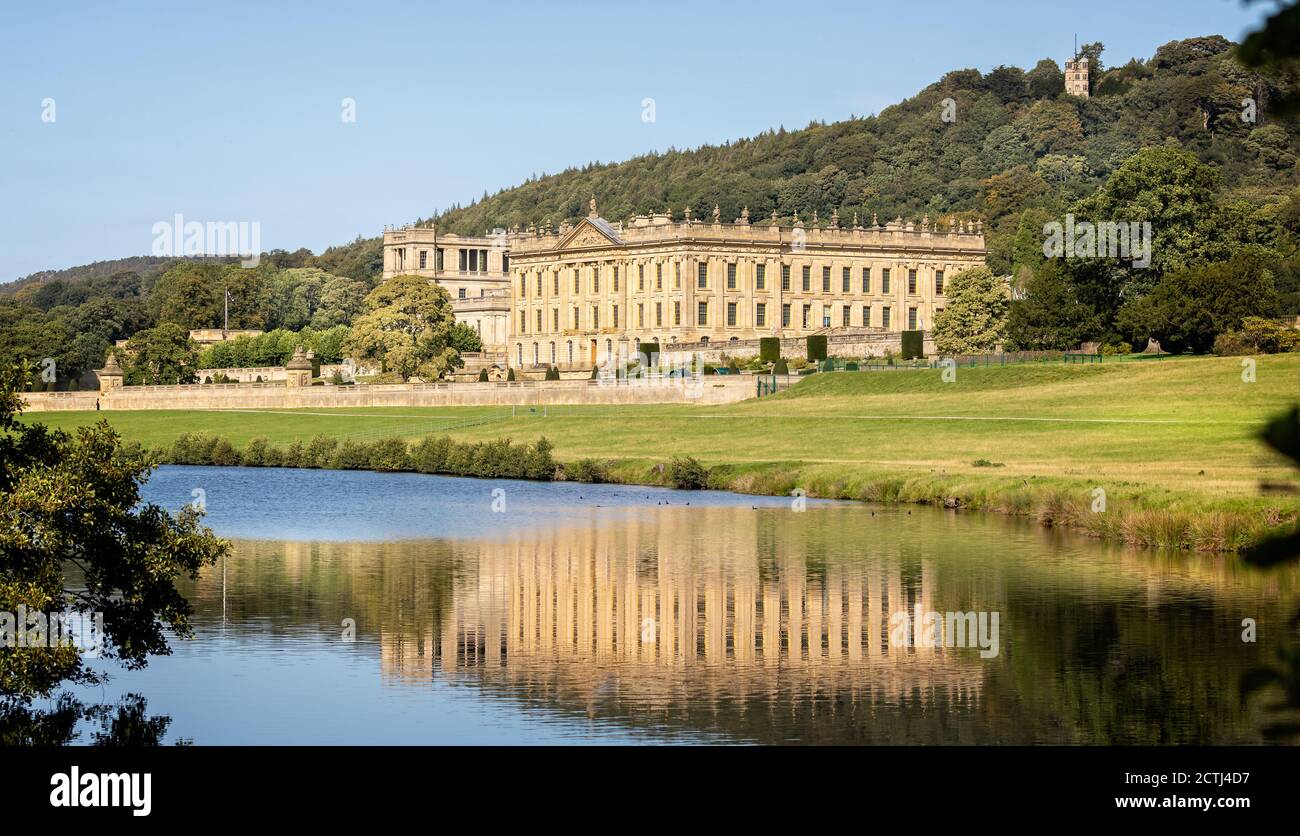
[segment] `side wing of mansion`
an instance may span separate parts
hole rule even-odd
[[[518,368],[589,368],[613,358],[633,356],[642,342],[657,342],[665,350],[735,345],[739,354],[754,353],[753,341],[765,336],[796,337],[813,334],[859,334],[865,339],[903,330],[927,329],[946,302],[945,279],[985,263],[986,249],[981,224],[890,223],[841,226],[837,213],[829,220],[778,224],[776,217],[752,224],[747,211],[731,223],[722,223],[716,208],[710,221],[657,213],[614,224],[597,215],[594,198],[590,214],[574,225],[513,230],[481,238],[437,234],[434,229],[409,227],[384,232],[384,279],[407,272],[428,277],[449,289],[457,318],[479,331],[486,350]]]

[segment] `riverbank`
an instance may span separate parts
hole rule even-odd
[[[152,451],[159,462],[169,464],[357,470],[418,473],[500,479],[558,480],[579,482],[730,491],[743,494],[852,500],[883,504],[922,504],[1027,517],[1049,527],[1060,527],[1099,538],[1139,546],[1205,551],[1237,551],[1252,544],[1268,531],[1297,520],[1295,510],[1266,502],[1206,503],[1187,497],[1156,493],[1129,486],[1110,488],[1089,487],[1067,480],[957,477],[933,471],[903,476],[856,466],[803,464],[798,462],[704,465],[692,457],[675,457],[669,461],[601,459],[553,460],[550,442],[544,438],[531,445],[516,445],[508,439],[479,443],[459,443],[446,436],[430,436],[411,446],[397,437],[372,442],[338,441],[326,436],[280,448],[256,439],[239,451],[225,439],[197,432],[180,437],[172,449]]]
[[[1036,365],[959,369],[949,383],[939,370],[817,374],[774,397],[727,405],[553,406],[503,408],[193,411],[109,413],[47,413],[23,418],[66,429],[104,418],[130,440],[151,448],[170,449],[181,434],[199,427],[225,438],[232,454],[260,438],[269,447],[305,446],[320,435],[354,446],[398,437],[408,445],[433,433],[468,445],[508,438],[529,446],[546,436],[567,478],[598,478],[621,483],[672,486],[668,471],[673,458],[695,457],[708,471],[708,486],[748,493],[782,495],[801,488],[807,495],[881,502],[918,502],[1024,516],[1118,542],[1205,550],[1231,550],[1247,545],[1267,529],[1295,520],[1299,502],[1295,493],[1260,493],[1261,482],[1295,491],[1300,483],[1290,466],[1257,440],[1265,421],[1296,402],[1300,389],[1300,354],[1258,357],[1251,383],[1243,377],[1242,358],[1187,358],[1089,366]]]

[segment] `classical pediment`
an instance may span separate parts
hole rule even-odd
[[[596,247],[619,246],[623,243],[617,231],[606,221],[602,218],[592,218],[588,217],[580,220],[559,242],[556,247],[557,250],[574,249],[583,249]]]

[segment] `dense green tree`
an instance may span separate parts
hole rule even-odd
[[[1007,331],[1008,289],[1006,282],[995,276],[986,266],[963,271],[952,277],[945,289],[948,300],[944,308],[936,314],[933,329],[936,350],[942,354],[952,355],[973,354],[990,352],[1005,341]]]
[[[1028,275],[1021,288],[1021,297],[1013,301],[1009,307],[1007,321],[1008,346],[1018,350],[1063,350],[1096,336],[1103,330],[1102,319],[1092,307],[1079,299],[1075,288],[1063,271],[1059,261],[1048,261]]]
[[[170,385],[196,382],[197,351],[186,330],[173,322],[164,322],[154,328],[141,331],[130,338],[127,345],[127,361],[124,365],[124,381],[133,385]]]
[[[1064,91],[1064,74],[1060,66],[1054,61],[1050,59],[1041,59],[1034,68],[1026,73],[1026,80],[1031,98],[1039,99],[1049,99],[1061,95]]]
[[[214,563],[228,546],[199,525],[199,515],[191,506],[174,515],[156,505],[141,502],[140,488],[152,468],[139,449],[126,448],[106,422],[78,429],[76,436],[16,420],[21,406],[16,393],[24,373],[11,367],[0,374],[0,612],[61,612],[68,608],[101,613],[105,640],[101,655],[135,669],[146,664],[150,655],[169,653],[167,634],[189,636],[191,607],[174,586],[180,576],[196,577],[201,568]],[[0,705],[9,706],[48,696],[63,682],[90,684],[103,678],[85,665],[76,647],[15,648],[0,642]]]
[[[151,317],[156,322],[174,323],[186,330],[222,326],[223,307],[221,275],[224,269],[221,264],[210,262],[184,261],[178,263],[161,276],[149,291],[148,298]]]
[[[1176,352],[1189,351],[1204,354],[1212,349],[1219,334],[1239,328],[1245,317],[1269,317],[1277,314],[1278,302],[1272,273],[1262,259],[1249,253],[1242,253],[1225,262],[1212,262],[1184,268],[1168,276],[1150,293],[1127,303],[1120,313],[1118,327],[1135,345],[1151,337],[1157,338],[1164,349]]]
[[[460,353],[475,352],[483,351],[481,339],[477,331],[465,323],[458,322],[453,325],[449,335],[449,344]]]
[[[369,290],[369,285],[362,281],[326,274],[327,278],[322,288],[319,305],[315,310],[311,320],[312,328],[325,329],[340,325],[350,325],[365,309],[365,298]]]
[[[404,380],[416,375],[426,379],[436,379],[463,365],[458,352],[450,343],[454,319],[450,298],[445,288],[419,276],[401,275],[387,280],[371,291],[366,300],[367,312],[356,320],[344,348],[349,355],[365,362],[380,363],[385,370],[397,374]]]

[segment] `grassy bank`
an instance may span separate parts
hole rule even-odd
[[[832,373],[813,376],[779,396],[725,406],[660,405],[518,408],[46,413],[26,417],[64,428],[105,418],[127,438],[158,449],[171,447],[182,433],[200,428],[224,438],[238,451],[258,437],[275,447],[307,442],[319,435],[363,445],[390,436],[412,441],[433,433],[471,444],[505,438],[531,445],[544,435],[554,446],[554,457],[570,471],[619,482],[670,485],[666,465],[674,457],[695,457],[709,468],[709,486],[746,492],[784,495],[799,487],[814,495],[886,502],[927,502],[1022,515],[1129,543],[1229,550],[1249,542],[1265,529],[1294,519],[1298,505],[1295,495],[1260,493],[1260,481],[1296,486],[1296,476],[1256,439],[1267,418],[1296,402],[1300,389],[1300,355],[1258,357],[1253,384],[1242,381],[1241,358],[1196,358],[1090,366],[1036,365],[958,369],[955,382],[945,383],[936,371]],[[1093,512],[1098,490],[1104,491],[1105,511]]]

